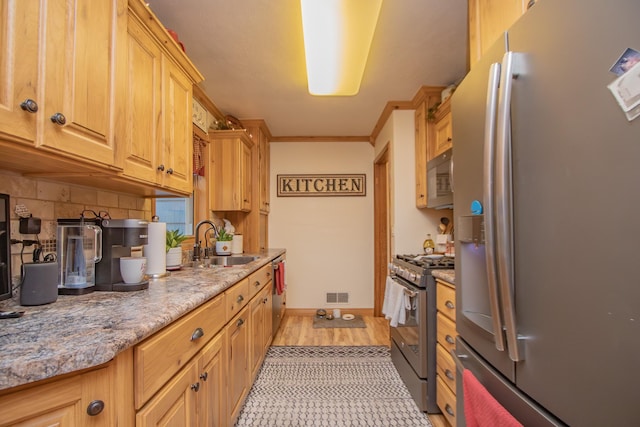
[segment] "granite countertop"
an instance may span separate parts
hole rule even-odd
[[[453,285],[455,285],[455,270],[451,269],[452,270],[444,269],[437,269],[432,271],[431,273],[435,278],[443,280]]]
[[[0,319],[0,390],[103,364],[114,358],[117,354],[136,344],[212,298],[283,253],[285,249],[271,249],[260,253],[243,255],[256,255],[260,258],[245,265],[224,268],[185,268],[173,272],[167,277],[150,281],[148,289],[134,292],[98,292],[77,296],[60,295],[55,303],[38,306],[20,306],[15,298],[0,302],[0,311],[25,311],[23,317],[12,319]]]

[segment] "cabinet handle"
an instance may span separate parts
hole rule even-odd
[[[447,342],[447,343],[451,344],[455,344],[455,340],[450,335],[446,335],[445,339]]]
[[[266,304],[268,302],[268,298],[264,298],[263,300],[263,304]]]
[[[169,168],[166,172],[167,174],[172,175],[174,172],[175,171],[171,168]]]
[[[453,141],[452,140],[452,137],[448,137],[447,140],[449,142]]]
[[[453,410],[449,404],[446,404],[445,407],[445,411],[451,416],[455,417],[455,414]]]
[[[191,390],[196,391],[194,392],[198,392],[200,387],[200,383],[198,382],[195,383],[190,386]]]
[[[448,379],[453,380],[455,380],[455,377],[452,372],[448,369],[445,370],[445,375]]]
[[[52,122],[61,126],[65,125],[66,123],[66,117],[61,113],[55,113],[55,114],[50,117],[52,118],[50,118]]]
[[[454,309],[455,307],[455,306],[451,301],[447,300],[445,304],[446,307],[450,309]]]
[[[236,325],[238,327],[242,326],[245,322],[242,318],[241,318],[237,320]]]
[[[91,402],[90,402],[88,406],[86,411],[89,416],[96,416],[102,412],[105,406],[103,401],[101,400],[95,400]]]
[[[240,303],[244,300],[244,297],[241,295],[240,294],[237,298],[237,302]]]
[[[198,327],[199,328],[196,328],[192,334],[191,339],[191,341],[194,341],[204,336],[204,332],[202,328]]]
[[[165,167],[162,163],[161,166],[160,164],[157,168],[158,171],[164,171]]]
[[[30,113],[36,113],[38,110],[38,106],[36,102],[34,100],[30,99],[25,99],[20,105],[21,108],[26,111]]]
[[[199,378],[203,381],[207,381],[208,377],[208,373],[207,372],[203,372],[205,373],[200,374]]]
[[[257,287],[261,286],[260,285],[260,281],[256,281],[254,285]]]

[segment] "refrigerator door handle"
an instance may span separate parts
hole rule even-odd
[[[510,51],[505,53],[502,64],[501,88],[498,105],[496,159],[496,213],[496,256],[501,304],[508,349],[510,359],[517,362],[522,360],[522,352],[518,344],[513,287],[514,281],[513,227],[512,184],[511,151],[511,103],[512,85],[515,72],[516,54]]]
[[[483,172],[484,225],[485,229],[485,258],[488,282],[490,306],[496,350],[505,351],[505,342],[502,325],[503,325],[498,297],[499,293],[496,268],[495,247],[494,198],[495,166],[496,126],[498,96],[501,67],[501,63],[493,63],[490,68],[488,81],[485,124],[483,161],[484,165]]]

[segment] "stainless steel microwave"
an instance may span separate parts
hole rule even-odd
[[[427,207],[436,209],[453,208],[453,166],[454,168],[452,149],[449,149],[428,162],[427,167]]]

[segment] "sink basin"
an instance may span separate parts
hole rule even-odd
[[[258,259],[260,258],[257,256],[235,256],[215,256],[203,259],[194,263],[191,263],[191,267],[198,268],[204,268],[227,267],[237,265],[243,265]]]

